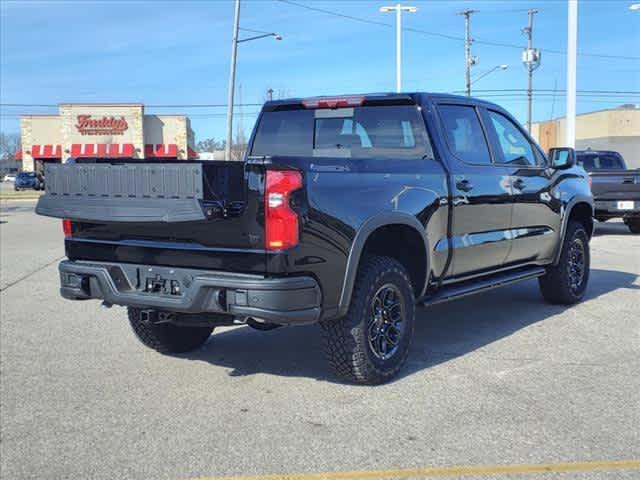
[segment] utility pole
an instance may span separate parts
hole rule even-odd
[[[578,10],[578,0],[568,0],[568,35],[567,64],[566,105],[566,122],[565,133],[566,137],[565,142],[567,147],[575,148],[576,99],[576,82],[577,48]]]
[[[474,10],[466,9],[459,14],[465,16],[465,92],[467,97],[471,96],[471,67],[477,63],[477,58],[471,54],[471,46],[473,42],[470,32],[470,18],[472,14],[477,12]]]
[[[228,90],[227,111],[227,126],[226,133],[225,156],[225,160],[231,160],[231,151],[233,127],[234,91],[235,87],[236,65],[239,27],[240,7],[240,0],[235,0],[235,8],[232,40],[231,61]]]
[[[380,8],[379,11],[385,13],[395,11],[396,15],[396,91],[401,93],[401,51],[402,29],[402,13],[404,12],[413,13],[417,11],[417,8],[412,6],[404,6],[399,3],[393,6],[385,6]]]
[[[533,17],[539,11],[531,8],[528,12],[528,26],[522,29],[523,34],[527,35],[527,48],[523,51],[522,60],[527,70],[528,75],[527,96],[527,102],[528,106],[527,113],[527,129],[529,133],[531,132],[532,114],[532,77],[533,71],[537,69],[540,65],[541,57],[540,51],[532,47],[533,25]]]

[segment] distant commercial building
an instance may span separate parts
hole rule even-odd
[[[88,104],[67,103],[59,105],[58,115],[22,115],[21,120],[21,138],[22,150],[17,156],[22,162],[22,169],[26,171],[43,171],[45,162],[65,162],[70,158],[84,158],[107,159],[128,157],[138,159],[158,158],[170,160],[183,160],[197,158],[194,137],[189,118],[183,115],[169,115],[145,114],[143,104]]]
[[[576,149],[612,150],[620,152],[630,168],[640,168],[640,108],[635,105],[623,105],[617,108],[596,111],[578,115],[576,119]],[[532,134],[546,151],[552,147],[565,146],[565,118],[551,120],[532,124]]]

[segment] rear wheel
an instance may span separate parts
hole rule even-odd
[[[407,273],[403,266],[393,258],[372,256],[364,259],[359,269],[349,309],[345,317],[335,320],[322,323],[326,344],[326,352],[330,367],[337,375],[346,380],[364,384],[378,384],[389,380],[397,374],[405,363],[413,334],[415,313],[413,289]]]
[[[556,304],[573,304],[579,302],[583,297],[588,283],[590,270],[590,253],[587,233],[583,225],[575,221],[570,221],[564,239],[560,259],[557,265],[547,267],[547,273],[539,279],[539,285],[543,296],[548,302]]]
[[[164,354],[171,354],[182,353],[194,350],[202,345],[207,341],[213,330],[213,327],[196,327],[178,326],[168,323],[154,323],[141,319],[140,310],[139,308],[128,307],[128,317],[132,328],[137,337],[144,345]]]
[[[631,232],[635,234],[640,234],[640,218],[630,218],[625,221],[626,224],[630,231]]]

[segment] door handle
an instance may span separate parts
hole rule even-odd
[[[461,191],[468,192],[472,190],[473,189],[473,185],[466,179],[459,179],[456,184],[456,188]]]
[[[519,178],[512,183],[513,187],[514,187],[519,190],[522,190],[526,188],[526,183],[520,178]]]

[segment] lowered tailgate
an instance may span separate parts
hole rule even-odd
[[[73,222],[73,234],[65,241],[67,257],[74,259],[241,271],[255,273],[265,271],[264,228],[259,219],[262,206],[262,176],[260,171],[245,171],[245,164],[238,162],[184,162],[177,163],[73,164],[50,164],[45,169],[46,189],[36,208],[37,214],[69,219]]]
[[[590,172],[592,183],[592,192],[596,200],[640,200],[640,170],[601,170]]]
[[[122,164],[118,165],[104,164],[55,164],[46,166],[45,175],[46,181],[45,194],[38,202],[35,212],[41,215],[78,220],[105,222],[178,222],[203,220],[205,215],[200,202],[203,198],[202,164]]]

